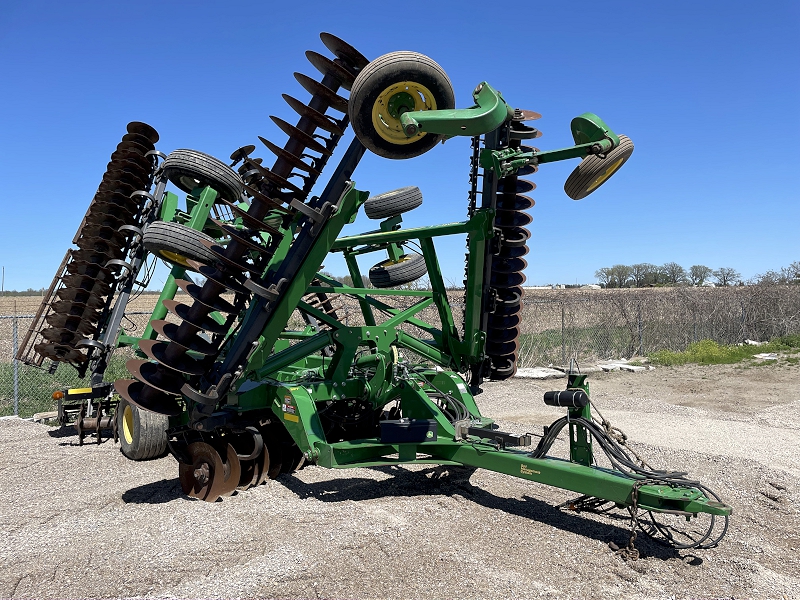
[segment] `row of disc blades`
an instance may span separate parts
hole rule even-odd
[[[531,235],[527,227],[534,219],[526,212],[536,204],[527,194],[535,189],[535,184],[518,177],[536,172],[536,167],[529,166],[498,180],[497,207],[494,226],[501,232],[502,242],[499,252],[492,260],[490,287],[496,294],[496,309],[489,315],[486,342],[486,354],[491,360],[489,379],[503,380],[515,375],[519,349],[519,342],[523,289],[526,278],[523,272],[528,265],[524,257],[529,251],[527,241]],[[521,138],[537,137],[541,135],[538,131],[523,125],[521,121],[539,118],[539,114],[529,111],[516,111],[517,119],[511,122],[510,147],[527,152],[534,151],[532,147],[521,145]]]
[[[226,331],[251,298],[248,288],[267,287],[270,282],[260,278],[282,237],[277,227],[283,219],[293,219],[297,209],[286,205],[294,199],[304,202],[348,125],[346,99],[338,93],[339,88],[349,89],[358,73],[369,61],[340,38],[324,33],[320,37],[335,58],[331,59],[312,51],[306,53],[307,58],[323,75],[321,82],[296,72],[296,80],[312,95],[307,104],[284,94],[284,99],[299,116],[295,126],[277,117],[270,117],[289,138],[282,147],[260,137],[262,143],[276,158],[272,168],[264,167],[262,158],[252,158],[256,146],[244,146],[231,154],[232,166],[219,163],[241,182],[245,205],[223,199],[217,201],[235,216],[241,218],[245,229],[240,231],[216,222],[230,239],[226,246],[206,245],[215,257],[214,264],[189,263],[206,278],[202,286],[181,280],[176,283],[194,300],[191,304],[165,302],[166,308],[178,318],[179,324],[153,322],[153,327],[166,339],[140,343],[140,348],[150,360],[131,360],[126,365],[133,378],[115,382],[117,393],[142,408],[166,415],[176,415],[183,411],[177,396],[202,397],[202,376],[212,371]],[[191,495],[212,501],[238,487],[256,484],[270,471],[275,471],[275,449],[264,435],[265,452],[242,469],[242,451],[232,444],[233,452],[223,443],[192,442],[186,448],[190,463],[180,463],[182,487]],[[228,315],[227,323],[221,326],[209,316],[215,311]],[[280,469],[297,468],[298,456],[281,461]],[[235,294],[232,302],[223,301],[220,295],[227,292]],[[268,244],[263,241],[262,232],[268,233]],[[211,336],[201,335],[205,329]]]
[[[114,293],[116,285],[116,272],[107,266],[109,261],[125,259],[129,246],[129,235],[122,226],[138,226],[142,196],[133,192],[149,192],[156,163],[148,153],[153,152],[159,137],[155,129],[142,122],[132,122],[127,125],[127,132],[112,154],[101,183],[73,240],[78,249],[68,249],[64,270],[56,275],[57,280],[51,288],[55,291],[48,300],[46,322],[48,326],[39,332],[43,340],[34,346],[34,350],[42,356],[51,360],[76,364],[88,361],[88,351],[78,345],[83,339],[96,337],[103,329],[102,319],[109,300]]]
[[[305,462],[304,457],[281,424],[274,423],[263,426],[249,427],[241,432],[222,435],[208,435],[203,439],[188,443],[185,452],[185,461],[179,461],[179,479],[183,491],[189,496],[210,502],[262,484],[269,478],[273,479],[284,473],[291,473],[303,467]]]

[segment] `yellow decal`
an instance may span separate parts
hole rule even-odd
[[[528,475],[537,475],[541,474],[541,472],[530,468],[524,464],[520,464],[520,470],[521,474]]]
[[[291,414],[287,413],[284,413],[283,418],[287,421],[295,422],[295,423],[299,422],[299,417],[296,415]]]
[[[81,394],[90,393],[93,391],[92,388],[76,388],[72,389],[67,389],[67,394]]]

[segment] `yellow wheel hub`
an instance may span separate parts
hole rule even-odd
[[[402,145],[413,143],[427,134],[422,132],[410,138],[405,135],[399,116],[406,112],[428,110],[437,110],[436,102],[428,88],[421,84],[408,81],[404,81],[393,84],[380,93],[372,108],[372,122],[376,131],[381,138],[393,144]]]
[[[187,261],[188,259],[182,255],[170,251],[164,250],[158,250],[159,254],[165,258],[172,262],[180,265],[184,267],[191,268]]]
[[[134,421],[132,407],[127,403],[123,410],[122,427],[122,432],[125,440],[128,445],[133,444]]]
[[[624,161],[624,158],[621,158],[612,164],[604,171],[591,183],[587,189],[587,192],[590,192],[599,186],[618,170]]]

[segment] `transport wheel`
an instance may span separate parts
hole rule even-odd
[[[365,201],[364,208],[366,215],[371,219],[383,219],[393,217],[421,206],[423,200],[421,192],[417,186],[410,186],[401,188],[371,197]]]
[[[571,199],[578,200],[584,198],[597,189],[615,173],[631,156],[634,148],[633,142],[626,135],[619,135],[620,144],[612,150],[603,158],[596,155],[590,155],[584,158],[567,179],[564,186],[565,192]]]
[[[443,136],[422,132],[410,138],[404,134],[400,119],[403,113],[412,111],[452,109],[456,106],[451,82],[442,68],[427,56],[415,52],[401,51],[387,54],[372,61],[359,73],[353,84],[348,105],[348,112],[355,134],[365,147],[380,156],[392,159],[405,159],[421,155],[435,146]]]
[[[161,167],[163,174],[182,191],[189,193],[198,186],[209,186],[225,199],[234,202],[238,202],[243,192],[243,184],[239,175],[223,162],[209,155],[195,150],[185,149],[178,149],[170,153],[164,161]]]
[[[369,279],[373,286],[377,288],[388,288],[401,285],[415,281],[425,275],[427,271],[425,261],[423,256],[419,254],[407,254],[400,257],[398,261],[387,260],[377,264],[370,269],[369,274]]]
[[[149,252],[170,263],[194,270],[189,264],[189,260],[197,261],[206,265],[213,265],[217,260],[215,256],[201,241],[204,240],[216,243],[214,239],[206,234],[176,222],[155,221],[146,228],[143,237],[144,245]]]
[[[166,430],[169,426],[167,416],[141,409],[129,402],[125,398],[121,398],[116,409],[117,428],[122,452],[126,457],[132,460],[146,460],[162,456],[166,452],[167,444]]]

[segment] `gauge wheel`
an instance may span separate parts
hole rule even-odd
[[[371,219],[384,219],[396,216],[414,209],[420,206],[423,200],[421,192],[417,186],[410,186],[391,191],[371,197],[365,201],[364,208],[366,215]]]
[[[401,51],[384,55],[370,62],[357,76],[352,87],[348,104],[348,112],[355,134],[365,147],[380,156],[391,159],[405,159],[419,156],[432,148],[442,139],[441,135],[423,132],[407,138],[399,119],[403,113],[412,111],[452,109],[456,106],[452,84],[443,69],[429,57],[415,52]]]
[[[584,198],[601,186],[630,158],[634,148],[633,142],[626,135],[619,135],[620,145],[606,154],[604,159],[597,155],[590,155],[584,158],[567,179],[564,186],[565,192],[571,199],[578,200]]]
[[[168,416],[142,409],[132,404],[126,398],[121,398],[115,412],[120,443],[122,453],[128,458],[135,461],[146,460],[162,456],[166,452],[167,444],[167,437],[166,430],[169,426]]]
[[[195,150],[185,149],[178,149],[170,153],[161,166],[162,173],[174,184],[184,192],[191,193],[193,189],[203,186],[209,186],[225,199],[232,202],[238,202],[243,192],[243,183],[239,175],[223,162],[209,155]]]
[[[206,234],[176,222],[154,221],[144,231],[143,239],[145,247],[148,251],[169,263],[181,266],[188,269],[195,270],[187,261],[191,260],[207,265],[213,265],[217,259],[213,252],[201,242],[204,240],[208,242],[216,243],[214,239]]]
[[[370,269],[369,274],[369,280],[375,288],[389,288],[394,287],[415,281],[424,276],[427,272],[425,261],[423,256],[419,254],[407,254],[400,257],[397,261],[387,260],[377,264]]]

